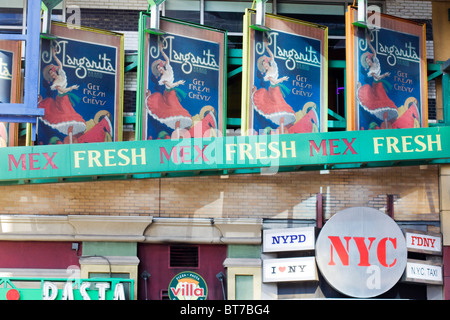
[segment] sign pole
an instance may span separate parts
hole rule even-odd
[[[256,30],[265,32],[270,31],[270,28],[266,27],[265,24],[265,5],[268,0],[255,0],[256,2],[256,24],[251,25],[250,27]]]
[[[63,1],[64,0],[42,0],[41,5],[42,10],[45,12],[44,19],[42,26],[41,38],[53,40],[57,37],[53,35],[51,33],[51,18],[53,9]]]
[[[357,11],[357,21],[353,22],[353,25],[363,28],[368,28],[367,19],[367,0],[358,0]]]
[[[149,11],[151,11],[150,28],[151,29],[146,29],[147,32],[154,34],[161,35],[165,33],[164,31],[160,30],[160,17],[159,13],[160,9],[160,5],[164,3],[167,0],[148,0],[149,6]]]

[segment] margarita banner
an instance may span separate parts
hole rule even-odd
[[[43,39],[41,43],[40,68],[39,108],[45,109],[45,115],[39,118],[36,144],[88,143],[99,142],[122,141],[123,66],[124,62],[123,51],[123,35],[101,30],[84,28],[78,29],[72,29],[60,23],[52,23],[52,33],[58,37],[53,40]]]
[[[376,13],[370,18],[376,22],[369,28],[356,27],[353,23],[356,19],[356,9],[350,7],[347,12],[347,81],[348,95],[347,93],[348,125],[349,130],[358,130],[410,128],[426,127],[428,123],[425,25],[391,16]]]
[[[155,173],[163,176],[170,173],[182,175],[187,172],[211,172],[215,175],[218,170],[230,170],[261,168],[269,169],[273,172],[284,167],[303,168],[326,165],[332,168],[341,164],[356,164],[360,167],[386,162],[390,165],[403,161],[431,161],[450,158],[450,127],[440,128],[421,128],[398,130],[376,130],[305,134],[242,136],[218,137],[219,138],[139,141],[44,146],[0,148],[0,178],[2,182],[22,180],[117,175],[134,175]]]
[[[149,15],[142,13],[140,22],[141,26],[140,36],[141,42],[138,76],[139,83],[138,87],[137,122],[137,135],[139,140],[152,140],[185,137],[183,138],[213,137],[224,134],[225,127],[226,71],[226,31],[219,30],[167,18],[160,18],[160,28],[165,34],[151,32],[149,28]]]
[[[327,132],[327,27],[275,15],[266,14],[265,23],[266,31],[251,27],[255,22],[255,11],[247,10],[244,18],[243,87],[242,107],[243,123],[242,129],[250,135],[259,134],[306,133]]]

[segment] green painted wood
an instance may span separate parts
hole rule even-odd
[[[69,181],[89,181],[103,179],[121,179],[145,177],[172,177],[222,174],[226,171],[235,174],[242,172],[249,173],[256,173],[266,170],[273,170],[277,172],[294,168],[305,170],[321,168],[359,167],[361,163],[367,163],[369,167],[415,163],[429,163],[448,162],[450,158],[450,127],[330,132],[323,133],[272,135],[238,136],[199,139],[157,140],[63,145],[57,145],[5,148],[0,148],[0,181],[6,184],[17,183],[29,183],[33,180],[60,179],[64,182]]]

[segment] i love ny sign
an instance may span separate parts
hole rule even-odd
[[[295,281],[299,281],[318,280],[317,269],[314,257],[302,257],[298,258],[267,259],[263,259],[263,282],[272,282]]]

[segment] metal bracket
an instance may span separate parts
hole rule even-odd
[[[265,5],[268,0],[256,0],[256,24],[250,25],[250,27],[256,30],[264,32],[270,31],[271,29],[266,26],[265,25],[265,15],[266,11],[265,9]]]
[[[353,25],[363,28],[368,28],[367,19],[367,0],[358,0],[357,13],[357,21],[353,22]]]
[[[51,18],[53,9],[63,1],[64,0],[42,0],[41,5],[42,9],[45,12],[44,19],[42,26],[41,38],[48,39],[52,40],[57,38],[57,37],[51,34]]]
[[[159,35],[165,34],[165,32],[161,30],[160,29],[160,17],[159,13],[160,9],[160,5],[164,3],[167,0],[147,0],[149,4],[149,10],[151,13],[150,24],[150,28],[145,30],[146,32]]]
[[[449,73],[450,73],[450,59],[449,59],[443,63],[441,67],[442,68],[442,72]]]

